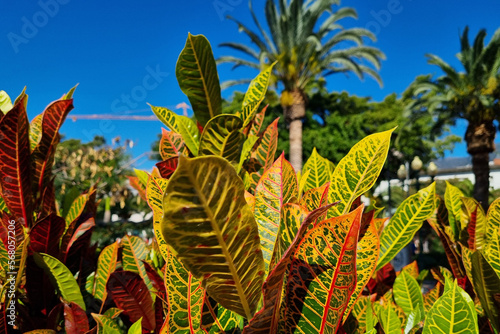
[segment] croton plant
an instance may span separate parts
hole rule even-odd
[[[434,183],[405,200],[390,220],[379,217],[381,210],[363,205],[360,197],[375,184],[388,154],[392,130],[371,135],[358,142],[336,166],[314,150],[301,171],[295,171],[282,153],[275,160],[278,134],[277,120],[261,130],[266,108],[261,106],[274,65],[269,65],[251,82],[239,113],[224,114],[217,71],[210,45],[205,37],[189,35],[175,70],[181,89],[189,97],[195,119],[177,115],[167,108],[152,106],[153,113],[169,128],[163,131],[159,149],[163,160],[151,173],[137,170],[130,182],[152,208],[155,238],[150,241],[128,235],[98,252],[90,243],[96,207],[94,189],[56,205],[51,169],[60,126],[72,107],[72,91],[50,105],[29,124],[26,115],[26,94],[22,94],[0,120],[1,221],[0,232],[1,297],[0,332],[65,333],[434,333],[498,333],[500,329],[500,199],[491,204],[489,212],[449,184],[443,198],[436,194]],[[426,220],[442,240],[450,266],[420,271],[415,262],[396,273],[389,262],[409,243]],[[439,283],[423,295],[423,279],[431,276]]]

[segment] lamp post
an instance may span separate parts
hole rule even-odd
[[[419,177],[419,173],[422,168],[423,164],[421,160],[418,156],[415,156],[412,162],[411,163],[411,167],[416,173],[416,191],[418,192],[420,189]]]
[[[403,185],[403,191],[404,189],[407,193],[408,196],[408,192],[405,187],[405,179],[406,179],[408,175],[406,167],[402,163],[399,168],[397,172],[397,174],[398,178],[402,181]]]
[[[428,167],[427,170],[428,175],[431,177],[431,182],[434,182],[435,176],[437,175],[438,169],[437,165],[433,162],[430,162]]]

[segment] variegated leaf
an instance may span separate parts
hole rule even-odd
[[[494,235],[498,235],[500,232],[500,198],[497,198],[489,207],[487,217],[486,234],[489,241],[489,237]]]
[[[187,155],[187,149],[181,134],[171,131],[162,128],[162,136],[159,143],[159,152],[162,158],[162,160],[166,160],[172,157],[178,157],[180,154]]]
[[[210,296],[219,302],[222,306],[250,319],[255,312],[261,296],[261,287],[265,270],[257,227],[252,213],[244,198],[244,188],[242,180],[238,177],[234,168],[225,160],[219,157],[202,157],[190,159],[181,156],[178,168],[169,181],[163,205],[164,215],[162,226],[163,236],[168,244],[178,253],[178,258],[195,277],[203,279],[203,284]]]
[[[449,215],[448,213],[449,224],[452,233],[451,237],[452,241],[458,240],[461,227],[461,198],[465,196],[458,188],[446,181],[445,202],[446,208],[448,209]]]
[[[152,296],[154,296],[152,284],[147,274],[147,272],[143,262],[141,261],[146,260],[149,250],[145,242],[138,237],[134,236],[130,236],[126,235],[121,241],[122,253],[122,265],[124,270],[133,272],[139,274],[148,288]]]
[[[248,134],[250,136],[258,136],[265,117],[265,113],[267,109],[267,104],[261,111],[256,113],[254,118],[250,124],[247,126],[251,129],[249,129]]]
[[[242,167],[245,162],[249,157],[252,150],[259,138],[258,136],[251,135],[244,141],[239,162],[237,170],[239,174]]]
[[[377,316],[382,328],[386,334],[400,334],[402,330],[402,323],[392,303],[386,303],[378,308]]]
[[[201,326],[202,312],[205,293],[200,280],[196,278],[188,271],[184,267],[175,257],[171,252],[166,259],[165,281],[165,285],[167,289],[167,298],[169,307],[166,321],[164,327],[166,333],[187,333],[191,334],[198,333],[203,333]]]
[[[271,271],[282,258],[287,249],[289,248],[296,236],[302,224],[308,215],[310,213],[305,208],[299,205],[291,203],[287,203],[282,206],[281,213],[281,218],[276,241],[275,240],[274,252],[270,264]]]
[[[270,168],[273,163],[277,147],[278,134],[278,130],[277,126],[279,118],[270,124],[262,135],[259,143],[255,150],[252,152],[251,157],[257,161],[264,170],[264,171]]]
[[[179,57],[176,67],[176,75],[180,88],[189,99],[197,120],[204,126],[210,119],[222,113],[221,92],[217,70],[215,61],[210,44],[204,35],[188,35],[185,46]]]
[[[462,209],[462,220],[461,224],[464,231],[467,231],[469,244],[469,248],[472,250],[476,249],[481,250],[485,247],[487,238],[486,233],[486,229],[487,225],[486,216],[482,207],[475,199],[466,197],[461,197]]]
[[[33,151],[40,141],[42,133],[42,123],[43,113],[38,115],[30,122],[30,130],[29,134],[30,140],[30,149],[32,153]]]
[[[447,233],[448,223],[448,211],[445,205],[445,201],[438,195],[436,195],[436,208],[434,213],[427,221],[438,235],[445,250],[446,255],[454,275],[458,278],[464,278],[466,274],[459,251],[458,245],[452,241],[452,233]]]
[[[311,189],[305,192],[299,202],[302,206],[306,206],[307,210],[312,211],[327,204],[328,200],[329,183],[327,183],[322,186],[318,188]]]
[[[209,120],[206,125],[201,136],[199,151],[200,156],[216,155],[225,158],[230,162],[235,165],[239,163],[242,147],[245,137],[240,131],[244,122],[238,117],[233,115],[224,115],[219,115]]]
[[[500,332],[500,314],[498,296],[500,296],[500,279],[492,267],[479,251],[475,251],[472,255],[472,280],[471,278],[476,294],[479,299],[484,310],[495,332]]]
[[[455,281],[451,286],[435,303],[427,314],[425,323],[424,325],[423,334],[445,333],[448,334],[473,333],[478,333],[477,321],[475,318],[475,311],[471,309],[460,288]]]
[[[93,296],[103,302],[106,300],[107,293],[106,288],[106,284],[111,274],[115,269],[117,264],[118,258],[118,254],[119,246],[118,241],[102,249],[97,262],[97,269],[95,275],[95,284],[93,290]]]
[[[269,83],[269,79],[272,73],[273,68],[276,63],[276,61],[270,65],[264,70],[255,78],[251,82],[246,92],[242,106],[243,108],[248,105],[254,102],[258,101],[260,103],[264,99],[267,89]],[[249,115],[245,115],[245,119],[254,117],[250,112]]]
[[[381,269],[384,265],[390,262],[398,252],[410,242],[415,234],[420,228],[425,220],[429,218],[434,213],[435,207],[435,183],[432,184],[406,199],[398,208],[396,212],[384,229],[380,238],[380,257],[377,266],[377,270]]]
[[[148,180],[147,191],[147,200],[148,204],[153,211],[153,229],[157,243],[163,258],[166,261],[169,250],[169,247],[163,237],[161,230],[161,222],[163,218],[163,201],[165,192],[168,184],[168,180],[161,178],[156,177],[151,175]]]
[[[207,295],[205,295],[205,300],[203,306],[202,323],[202,327],[211,334],[219,333],[234,334],[240,333],[244,323],[244,318],[241,316],[223,307]]]
[[[375,325],[378,323],[377,318],[373,312],[372,308],[372,304],[368,296],[360,296],[356,302],[353,306],[352,311],[347,318],[344,323],[344,328],[347,333],[358,334],[370,333],[370,331],[375,330]]]
[[[89,198],[89,194],[82,194],[75,199],[71,205],[69,210],[65,218],[67,228],[72,222],[79,218],[82,213]]]
[[[443,289],[443,285],[439,282],[437,282],[437,283],[434,288],[433,288],[423,296],[424,298],[424,309],[426,313],[429,312],[429,311],[440,296]]]
[[[418,283],[414,277],[407,271],[403,270],[396,278],[393,289],[395,302],[401,307],[408,317],[412,312],[418,310],[422,316],[424,313],[424,307],[423,297]]]
[[[356,301],[363,291],[368,282],[374,273],[379,254],[380,244],[378,235],[374,221],[372,220],[365,234],[358,242],[357,252],[356,269],[357,282],[356,287],[350,298],[348,306],[344,315],[344,321],[345,321]]]
[[[412,262],[404,267],[403,268],[402,270],[407,272],[412,277],[416,280],[419,276],[419,270],[418,265],[416,260]]]
[[[329,202],[342,201],[334,207],[328,215],[338,215],[348,212],[354,200],[366,192],[373,186],[381,171],[386,159],[389,147],[391,135],[394,129],[379,133],[368,136],[352,147],[349,153],[340,161],[332,175],[329,193]]]
[[[325,185],[330,179],[330,173],[329,164],[328,160],[322,157],[316,150],[314,147],[312,153],[304,165],[302,170],[305,174],[305,171],[310,170],[305,181],[305,186],[303,190],[306,192],[312,189],[321,187]]]
[[[356,249],[363,208],[362,204],[360,207],[348,214],[326,220],[318,224],[306,232],[293,253],[289,255],[293,258],[291,262],[287,279],[280,321],[280,330],[287,333],[297,330],[307,333],[335,333],[339,326],[351,296],[356,286]]]
[[[264,259],[266,271],[270,270],[269,266],[274,249],[281,220],[282,206],[289,201],[293,196],[297,197],[298,191],[295,173],[290,163],[284,157],[283,153],[270,168],[264,173],[257,186],[255,192],[255,209],[254,213],[256,221],[258,225],[260,238]]]
[[[181,135],[187,147],[192,154],[196,156],[198,155],[199,141],[199,131],[195,123],[189,118],[185,116],[178,115],[172,111],[166,108],[160,107],[151,106],[153,112],[163,124],[164,124],[172,131]]]

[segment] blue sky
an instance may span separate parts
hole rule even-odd
[[[187,0],[183,1],[149,0],[141,1],[20,0],[5,2],[1,5],[0,36],[0,89],[6,90],[13,99],[27,86],[29,119],[33,117],[79,82],[74,98],[75,109],[70,114],[117,114],[152,115],[146,103],[174,108],[179,102],[188,101],[179,88],[175,76],[175,65],[188,33],[205,35],[212,44],[216,57],[227,54],[235,55],[234,51],[218,47],[219,43],[230,41],[249,43],[246,35],[239,33],[233,21],[225,19],[227,13],[252,26],[247,0]],[[482,27],[488,30],[487,42],[499,25],[500,1],[488,0],[472,2],[460,0],[379,0],[363,1],[343,0],[341,5],[357,8],[359,20],[344,20],[345,27],[357,26],[366,27],[375,33],[378,39],[375,45],[385,52],[387,58],[380,73],[384,82],[382,89],[371,78],[361,81],[354,76],[335,75],[328,78],[328,88],[333,91],[345,91],[360,96],[370,96],[375,100],[381,100],[390,93],[401,93],[418,74],[438,73],[437,68],[426,63],[425,53],[433,53],[459,67],[455,55],[459,50],[459,33],[469,24],[472,39]],[[89,141],[96,135],[104,135],[108,141],[117,136],[135,141],[136,145],[130,152],[135,158],[148,150],[163,126],[159,121],[73,121],[69,118],[61,130],[65,136]],[[253,77],[257,73],[246,69],[231,70],[231,65],[223,65],[218,67],[221,81]],[[264,0],[254,0],[254,8],[262,20]],[[149,170],[153,163],[141,158],[136,167]],[[452,155],[466,156],[465,145],[458,145]],[[462,121],[453,132],[462,137],[466,126]],[[232,90],[223,91],[223,97],[230,98]],[[247,87],[239,87],[243,92]]]

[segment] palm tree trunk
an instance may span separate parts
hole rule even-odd
[[[474,193],[474,197],[482,206],[486,213],[489,205],[489,154],[495,150],[494,142],[496,130],[492,121],[488,121],[481,123],[469,123],[468,127],[466,131],[465,139],[467,143],[467,151],[472,157],[472,168],[475,176]]]
[[[306,113],[306,96],[299,88],[291,92],[286,92],[282,93],[291,96],[291,105],[282,103],[285,119],[289,127],[289,142],[290,146],[289,151],[289,157],[291,165],[293,166],[296,172],[301,171],[303,162],[302,157],[302,123]]]

